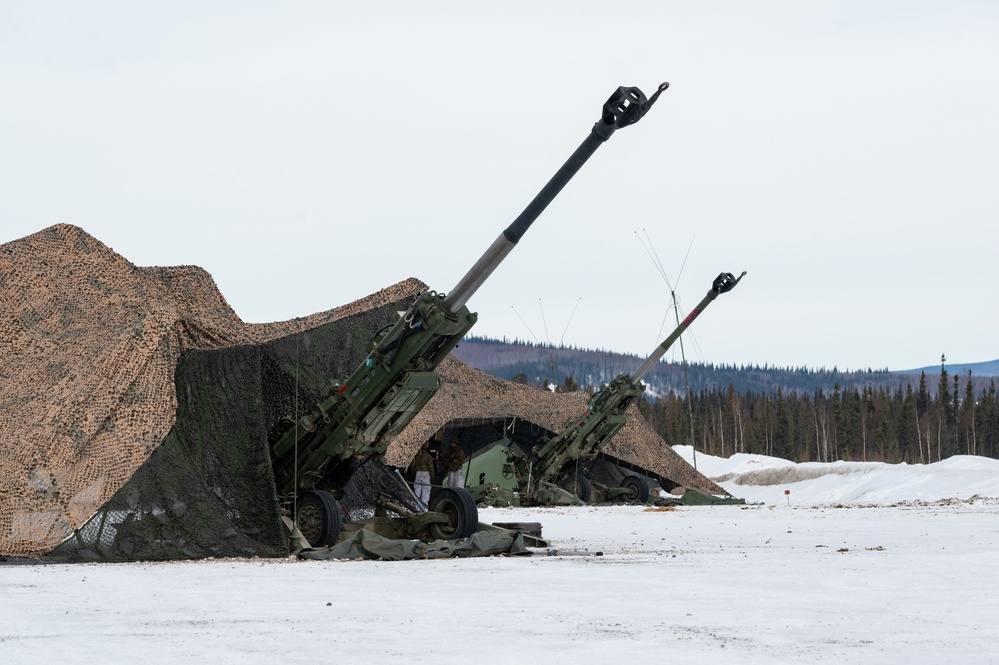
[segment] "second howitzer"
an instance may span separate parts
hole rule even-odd
[[[722,273],[714,280],[708,293],[679,325],[633,373],[619,375],[591,398],[584,412],[578,417],[566,421],[563,430],[551,438],[540,442],[526,455],[514,443],[507,447],[503,474],[516,478],[518,489],[517,501],[523,505],[602,501],[647,502],[650,493],[649,483],[643,476],[632,475],[625,478],[620,487],[610,488],[595,483],[587,475],[585,465],[596,458],[604,446],[626,423],[625,411],[646,391],[642,380],[699,315],[721,294],[732,290],[746,273],[737,278],[730,273]],[[480,502],[513,503],[510,493],[489,484],[469,488],[474,498]],[[474,462],[470,464],[469,477],[478,477]]]
[[[358,466],[373,456],[381,456],[389,445],[439,389],[439,378],[435,370],[475,323],[478,316],[467,309],[466,302],[513,249],[529,227],[593,153],[617,130],[639,121],[669,85],[665,83],[648,99],[637,87],[620,87],[603,106],[601,116],[579,147],[511,225],[506,228],[452,290],[446,294],[428,290],[419,294],[399,321],[375,334],[372,351],[343,383],[332,384],[325,398],[303,417],[283,419],[271,433],[271,457],[279,500],[286,505],[296,503],[299,528],[314,547],[335,543],[341,527],[337,496]],[[408,515],[405,508],[394,503],[386,507],[403,517],[392,522],[398,536],[414,537],[426,530],[432,538],[463,538],[477,530],[477,512],[473,498],[462,488],[445,488],[436,493],[428,512]]]

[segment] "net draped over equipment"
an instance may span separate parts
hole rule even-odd
[[[44,555],[73,560],[130,560],[246,556],[284,556],[288,550],[277,503],[266,435],[281,416],[304,414],[321,395],[328,380],[344,379],[368,354],[373,334],[394,318],[425,285],[410,278],[350,304],[290,321],[262,324],[243,323],[224,299],[210,275],[199,267],[137,267],[78,227],[61,224],[0,246],[0,432],[0,557],[38,557]],[[448,357],[440,366],[441,390],[389,446],[384,462],[405,468],[423,442],[451,421],[516,417],[554,431],[586,406],[585,393],[554,394],[494,378]],[[723,490],[690,467],[657,436],[633,407],[625,427],[606,448],[606,452],[655,471],[678,484],[720,494]],[[399,491],[397,480],[373,467],[353,479],[345,501],[346,509],[364,512],[365,497],[380,489]]]

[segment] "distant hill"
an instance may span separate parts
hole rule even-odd
[[[886,369],[843,372],[836,369],[818,369],[763,366],[743,366],[688,363],[686,377],[681,363],[659,362],[644,379],[650,396],[665,395],[671,391],[684,396],[688,385],[693,392],[726,390],[731,383],[737,393],[769,394],[775,392],[813,394],[818,390],[830,393],[837,383],[841,388],[871,386],[893,390],[906,385],[918,386],[920,372],[925,370],[929,389],[935,393],[940,366],[895,373]],[[619,374],[634,371],[646,358],[603,350],[593,350],[535,344],[519,340],[509,341],[469,336],[452,352],[461,361],[489,374],[512,381],[518,373],[524,373],[529,384],[539,386],[547,381],[561,384],[569,375],[582,387],[591,386],[598,388]],[[993,376],[999,376],[999,360],[988,363],[947,366],[949,374],[966,374],[966,368],[972,368],[975,386],[986,389]]]
[[[973,376],[980,377],[999,377],[999,359],[990,361],[974,363],[956,364],[946,364],[947,371],[951,374],[955,374],[966,375],[970,369]],[[935,365],[909,370],[899,370],[898,373],[905,374],[918,374],[925,371],[927,375],[938,375],[940,370],[940,365]]]

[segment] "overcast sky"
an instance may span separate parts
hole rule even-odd
[[[629,2],[377,2],[56,2],[0,1],[0,243],[61,223],[78,225],[138,265],[196,264],[208,270],[238,314],[249,322],[280,320],[329,309],[411,276],[448,292],[589,133],[604,100],[620,85],[638,86],[650,95],[662,80],[672,85],[641,123],[617,132],[583,168],[468,305],[481,316],[474,332],[648,355],[665,335],[669,290],[645,247],[657,253],[686,313],[699,301],[718,272],[749,273],[737,289],[719,299],[693,326],[687,358],[707,362],[788,366],[904,369],[949,361],[974,362],[999,358],[995,286],[999,201],[999,4],[991,2]]]

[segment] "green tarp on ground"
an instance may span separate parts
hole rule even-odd
[[[386,538],[371,531],[359,530],[330,548],[321,550],[306,550],[299,553],[300,558],[320,560],[341,559],[368,559],[394,561],[413,559],[424,559],[489,556],[501,554],[520,555],[531,555],[530,551],[524,544],[522,534],[507,530],[493,530],[475,533],[463,540],[437,540],[427,544],[416,540],[398,540]]]
[[[710,494],[694,488],[687,488],[679,501],[684,505],[690,506],[699,505],[738,505],[745,504],[745,500],[729,496],[722,497]]]

